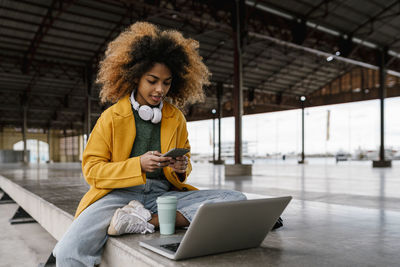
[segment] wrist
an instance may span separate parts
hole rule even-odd
[[[142,156],[139,156],[139,158],[140,168],[142,173],[146,171],[143,170],[143,164],[142,160],[143,160]]]

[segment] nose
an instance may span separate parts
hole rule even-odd
[[[159,83],[157,83],[155,87],[155,91],[158,93],[163,93],[163,85],[160,81]]]
[[[165,91],[166,93],[167,88],[168,87],[161,82],[160,82],[156,84],[155,89],[156,92],[161,95],[164,95]]]

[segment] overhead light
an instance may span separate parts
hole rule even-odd
[[[301,96],[300,99],[303,103],[306,99],[306,97],[305,96]]]
[[[335,55],[338,56],[340,56],[341,52],[340,54],[340,51],[336,51]]]
[[[212,109],[211,113],[212,111],[212,114],[216,114],[216,109]]]
[[[330,56],[325,59],[329,62],[333,60],[333,56]]]

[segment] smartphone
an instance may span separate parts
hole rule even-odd
[[[170,157],[174,158],[182,156],[189,152],[191,150],[184,148],[176,148],[172,149],[162,155],[164,157]]]

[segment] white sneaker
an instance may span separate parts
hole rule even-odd
[[[136,200],[133,200],[129,202],[128,205],[134,208],[144,208],[143,204],[140,202]]]
[[[107,232],[110,235],[119,235],[127,233],[139,233],[143,234],[148,233],[154,233],[154,225],[147,222],[151,219],[151,213],[142,206],[141,212],[136,211],[133,207],[126,207],[130,205],[128,205],[123,208],[118,208],[114,214]]]
[[[151,212],[148,210],[144,208],[143,204],[136,200],[133,200],[129,202],[128,205],[125,206],[121,209],[124,210],[130,214],[138,214],[142,217],[146,219],[146,221],[149,221],[151,218]]]

